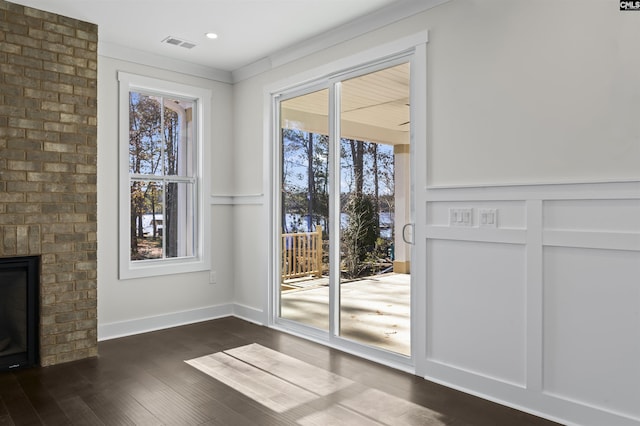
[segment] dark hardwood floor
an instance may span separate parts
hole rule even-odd
[[[345,377],[370,388],[380,390],[437,412],[430,425],[550,425],[554,423],[468,395],[380,365],[283,333],[234,318],[226,318],[217,320],[103,342],[99,344],[99,357],[56,366],[0,373],[0,425],[239,425],[278,425],[297,424],[296,411],[281,413],[275,412],[185,363],[186,360],[252,343],[256,343]],[[314,401],[304,408],[305,412],[323,409],[325,404],[340,402],[334,399],[330,402]]]

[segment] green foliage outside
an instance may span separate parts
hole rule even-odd
[[[390,263],[389,253],[393,240],[393,222],[384,224],[387,232],[381,233],[381,214],[393,219],[394,192],[393,151],[392,147],[369,142],[346,139],[342,139],[340,145],[341,162],[340,166],[341,256],[341,271],[345,278],[352,279],[377,273]],[[317,225],[323,226],[323,239],[328,240],[329,224],[329,142],[328,136],[292,129],[282,129],[283,142],[282,151],[282,233],[309,232]],[[324,258],[328,261],[326,252]],[[328,270],[327,264],[323,270]]]

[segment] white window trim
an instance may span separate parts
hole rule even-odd
[[[182,273],[202,271],[211,269],[210,233],[211,225],[210,205],[204,197],[210,193],[210,165],[205,163],[205,159],[210,158],[209,151],[211,135],[212,90],[118,71],[119,91],[119,152],[118,156],[119,190],[119,223],[118,227],[119,241],[119,279],[130,279]],[[195,231],[197,238],[193,257],[131,262],[130,257],[130,230],[129,226],[130,216],[129,133],[129,91],[151,91],[166,95],[195,100],[197,104],[195,133],[196,131],[196,211],[194,215],[196,222]]]

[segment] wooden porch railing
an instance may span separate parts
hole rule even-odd
[[[322,277],[322,227],[317,224],[315,232],[305,233],[287,233],[282,235],[281,248],[282,246],[281,261],[282,280],[309,276]]]

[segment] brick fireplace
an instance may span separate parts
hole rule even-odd
[[[97,26],[92,24],[0,0],[0,257],[40,256],[40,362],[43,367],[97,355],[96,242],[97,74]]]

